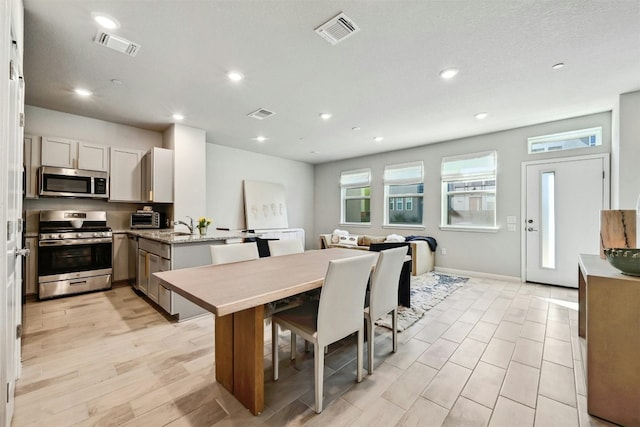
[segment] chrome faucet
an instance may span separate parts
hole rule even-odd
[[[190,221],[188,225],[186,222],[179,220],[175,220],[174,222],[174,226],[177,225],[183,225],[187,227],[190,233],[190,234],[194,234],[194,225],[193,220],[191,217],[187,216],[187,219],[188,217]]]

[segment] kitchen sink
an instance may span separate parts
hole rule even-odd
[[[160,232],[158,233],[162,235],[175,236],[190,236],[191,234],[192,233],[181,231],[171,231],[169,232]]]

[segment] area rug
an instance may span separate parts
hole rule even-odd
[[[411,308],[401,306],[398,310],[398,322],[397,327],[398,331],[403,331],[423,317],[425,313],[450,295],[468,281],[468,277],[463,277],[451,275],[447,275],[434,272],[431,272],[420,275],[411,277],[411,291],[410,289]],[[377,320],[375,324],[391,329],[392,327],[392,319],[390,314],[384,318]]]

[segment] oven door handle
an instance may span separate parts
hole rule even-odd
[[[112,238],[93,238],[91,239],[73,239],[57,240],[49,241],[47,240],[43,241],[39,241],[38,245],[41,247],[44,246],[61,246],[82,245],[100,243],[112,243]]]

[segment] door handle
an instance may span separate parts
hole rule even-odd
[[[529,227],[528,226],[527,231],[530,232],[538,231],[538,230],[531,227]]]
[[[26,257],[30,256],[30,249],[26,248],[22,248],[24,249],[17,249],[15,252],[15,257],[23,256]]]

